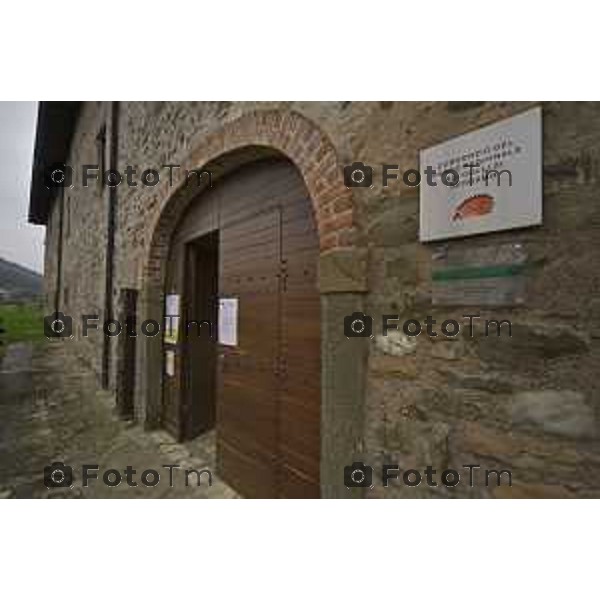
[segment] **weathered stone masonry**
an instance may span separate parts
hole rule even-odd
[[[600,446],[598,440],[600,327],[600,210],[597,193],[600,147],[600,106],[594,103],[543,103],[544,151],[544,226],[450,241],[447,246],[467,248],[505,241],[522,243],[529,257],[527,300],[523,308],[486,312],[476,306],[444,311],[432,306],[429,273],[434,245],[418,243],[418,189],[395,185],[354,190],[343,188],[342,166],[357,160],[374,165],[397,162],[403,169],[418,168],[418,150],[529,108],[536,103],[389,103],[340,102],[336,103],[122,102],[120,108],[118,164],[142,170],[170,163],[189,168],[210,168],[218,176],[265,152],[286,154],[297,166],[311,194],[320,233],[323,351],[323,496],[347,495],[340,482],[342,466],[360,458],[376,468],[387,461],[423,470],[428,464],[439,470],[472,462],[487,468],[511,468],[514,486],[437,488],[375,485],[367,496],[600,496]],[[123,287],[140,290],[140,313],[153,316],[160,312],[163,257],[178,217],[191,199],[179,180],[171,187],[164,176],[157,187],[118,188],[114,299]],[[106,263],[107,189],[77,186],[65,192],[61,308],[68,314],[103,312]],[[435,340],[421,336],[399,356],[389,354],[369,340],[346,340],[342,330],[343,316],[361,308],[375,317],[395,312],[403,319],[433,316],[439,321],[477,311],[484,318],[507,318],[513,322],[513,338]],[[67,159],[72,166],[98,162],[98,131],[110,126],[110,103],[83,103]],[[156,396],[160,383],[146,368],[161,350],[139,340],[136,417],[155,426]],[[48,220],[46,277],[49,299],[53,296],[59,203],[55,201]],[[97,374],[101,371],[102,342],[92,334],[71,346]],[[113,342],[111,386],[115,386],[116,356]]]

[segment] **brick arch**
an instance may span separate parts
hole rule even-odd
[[[343,185],[342,173],[333,144],[317,125],[305,117],[293,111],[271,110],[248,113],[208,134],[183,162],[181,169],[173,171],[173,192],[164,198],[159,214],[151,229],[153,233],[145,276],[151,274],[156,268],[156,261],[162,259],[177,221],[192,199],[189,190],[183,190],[185,170],[208,169],[218,178],[238,165],[254,160],[267,153],[279,154],[289,159],[296,167],[302,176],[311,198],[319,235],[320,254],[360,245],[362,237],[355,213],[352,192]],[[198,193],[198,188],[192,185],[195,197]]]

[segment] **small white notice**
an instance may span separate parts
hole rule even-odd
[[[180,296],[177,294],[167,294],[165,300],[165,311],[164,334],[164,341],[167,343],[176,344],[178,340],[180,301]]]
[[[166,307],[166,315],[173,316],[179,316],[179,300],[180,298],[178,294],[167,294],[165,303]]]
[[[421,174],[430,169],[436,170],[431,178],[434,185],[430,185],[423,175],[420,185],[420,241],[431,241],[542,224],[542,120],[540,108],[535,108],[421,151],[420,156]]]
[[[171,350],[167,350],[165,354],[165,369],[166,375],[170,376],[170,377],[174,376],[175,372],[175,352]]]
[[[218,335],[219,343],[228,346],[237,346],[238,342],[238,298],[220,298],[219,303],[218,328]]]

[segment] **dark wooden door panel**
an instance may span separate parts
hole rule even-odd
[[[208,330],[200,331],[195,327],[190,329],[187,335],[182,335],[184,369],[183,384],[185,392],[183,406],[184,438],[190,439],[214,427],[216,416],[216,372],[217,356],[215,338],[208,335]],[[185,244],[186,256],[186,284],[182,309],[185,322],[189,323],[194,320],[200,322],[205,320],[215,324],[217,315],[218,271],[218,232],[212,232],[191,243]]]
[[[118,339],[118,365],[116,395],[117,407],[121,416],[129,418],[133,417],[134,411],[135,373],[136,338],[132,336],[121,335]],[[125,323],[129,319],[135,324],[137,320],[137,290],[128,288],[121,289],[119,304],[119,319],[121,323]]]
[[[289,464],[285,463],[282,468],[282,476],[279,489],[280,497],[287,498],[318,498],[320,494],[319,482],[317,478],[307,476],[305,471],[299,471]],[[318,471],[318,465],[310,468]]]
[[[221,296],[238,298],[238,345],[234,347],[223,347],[221,351],[220,391],[218,409],[218,444],[219,466],[222,477],[246,497],[275,497],[277,487],[278,423],[278,388],[277,365],[279,349],[279,263],[280,251],[279,210],[258,213],[223,227],[221,235]]]
[[[269,461],[264,456],[252,454],[245,448],[241,449],[239,444],[231,444],[220,435],[217,442],[217,468],[228,484],[248,498],[277,498],[277,490],[276,481],[273,476],[274,470],[275,458]]]
[[[320,297],[317,286],[318,250],[318,238],[309,197],[298,196],[286,203],[283,210],[282,227],[282,261],[285,273],[281,305],[282,324],[281,333],[281,368],[280,449],[282,462],[281,469],[280,495],[286,497],[318,497],[320,489],[320,391],[321,387],[320,316]]]

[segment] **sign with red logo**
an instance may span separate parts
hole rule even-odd
[[[542,224],[542,137],[541,108],[536,108],[420,151],[420,171],[431,175],[422,178],[420,194],[420,241],[432,241]]]

